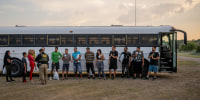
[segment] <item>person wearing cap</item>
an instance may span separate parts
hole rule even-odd
[[[140,46],[137,46],[137,49],[133,52],[132,57],[134,57],[134,62],[135,60],[133,67],[133,71],[134,75],[133,73],[133,79],[136,79],[136,75],[139,74],[139,76],[142,80],[142,72],[144,64],[144,57],[143,53],[140,49]]]
[[[75,77],[77,77],[77,69],[78,69],[80,76],[81,80],[83,78],[82,75],[81,62],[81,52],[79,51],[77,51],[77,47],[74,47],[74,53],[72,53],[72,58],[74,62],[73,61],[74,69]]]
[[[37,56],[35,61],[39,63],[40,63],[39,68],[39,75],[41,82],[42,86],[43,85],[47,84],[48,72],[47,70],[48,68],[49,57],[44,51],[44,49],[39,49],[41,50],[41,54],[40,54]]]
[[[94,58],[94,54],[91,50],[90,52],[90,48],[88,47],[87,46],[85,55],[86,65],[88,75],[88,79],[90,79],[90,68],[91,70],[93,75],[93,79],[95,79],[95,74],[93,62],[95,57]]]

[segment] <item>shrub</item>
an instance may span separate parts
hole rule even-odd
[[[200,53],[200,45],[198,45],[196,49],[196,52],[199,53]]]

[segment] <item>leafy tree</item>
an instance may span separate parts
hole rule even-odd
[[[195,49],[196,48],[196,44],[193,42],[188,42],[188,44],[186,45],[182,44],[181,46],[180,44],[179,50],[182,51],[191,51]]]

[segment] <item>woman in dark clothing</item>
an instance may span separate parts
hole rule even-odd
[[[11,64],[12,62],[10,54],[10,51],[6,51],[4,58],[4,64],[6,68],[6,73],[7,71],[6,76],[6,81],[9,82],[16,81],[12,79],[12,77],[11,72],[12,68]],[[8,77],[10,77],[10,80],[8,80]]]

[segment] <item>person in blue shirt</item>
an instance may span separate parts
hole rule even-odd
[[[78,69],[80,76],[81,80],[83,78],[82,75],[81,62],[81,52],[79,51],[77,51],[77,47],[74,47],[74,53],[72,55],[73,62],[74,68],[75,77],[77,77],[77,69]]]

